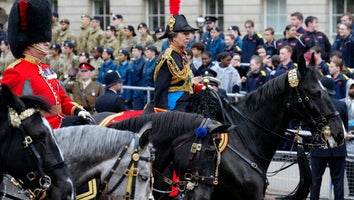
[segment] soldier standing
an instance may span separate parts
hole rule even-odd
[[[90,30],[91,26],[90,28],[91,17],[89,15],[85,14],[81,15],[81,30],[79,35],[77,39],[77,52],[84,52],[86,49],[87,51],[87,43]]]
[[[45,63],[51,66],[54,70],[57,75],[62,74],[63,74],[63,72],[60,68],[59,63],[60,65],[60,60],[61,46],[58,44],[52,44],[49,49],[49,54],[43,59],[43,63]]]
[[[145,48],[150,45],[154,43],[154,41],[151,35],[150,36],[150,31],[146,23],[141,23],[138,25],[138,29],[139,35],[137,39],[137,44],[139,44]]]
[[[118,52],[120,48],[120,44],[115,35],[116,30],[114,26],[107,26],[105,33],[106,37],[105,36],[104,44],[103,42],[105,48],[109,48],[113,49],[114,52],[113,53],[114,56],[118,56]]]
[[[59,16],[57,12],[53,12],[52,15],[52,38],[51,43],[54,44],[56,42],[61,31],[61,28],[59,27],[58,20]]]
[[[161,52],[162,50],[162,44],[168,39],[166,38],[160,38],[165,34],[165,30],[164,27],[160,26],[161,27],[157,27],[155,30],[155,34],[156,40],[154,44],[153,44],[157,49],[158,52]]]
[[[6,40],[2,40],[0,46],[1,51],[0,64],[0,76],[2,75],[4,71],[7,67],[8,66],[16,60],[16,59],[12,54],[10,50],[10,48],[8,42]]]
[[[71,91],[67,91],[72,93],[74,101],[78,103],[83,106],[85,110],[86,110],[92,114],[96,113],[95,104],[98,97],[104,93],[104,88],[102,84],[93,81],[92,78],[94,74],[94,67],[91,65],[87,63],[81,63],[79,66],[80,72],[79,70],[80,79],[78,80],[74,83]]]
[[[61,44],[65,41],[70,41],[75,45],[77,44],[76,37],[73,32],[69,30],[70,25],[70,21],[67,19],[62,19],[60,22],[60,26],[61,30],[55,43],[60,44]]]
[[[101,29],[100,24],[101,17],[95,15],[91,21],[91,29],[89,32],[89,34],[87,42],[87,50],[88,52],[92,50],[95,46],[102,45],[104,41],[105,35],[104,31]]]
[[[134,30],[134,27],[130,25],[128,25],[124,27],[124,38],[121,44],[121,48],[122,48],[130,50],[133,46],[137,44],[136,37],[135,39],[136,34]]]
[[[98,71],[100,67],[104,62],[101,56],[102,56],[103,48],[102,46],[97,46],[93,48],[91,52],[92,58],[90,61],[90,64],[95,68],[94,73],[94,75],[93,80],[97,80],[98,72]]]
[[[123,21],[123,16],[120,14],[113,14],[112,23],[114,27],[115,25],[116,30],[116,34],[115,32],[116,37],[120,44],[121,44],[124,38],[124,34]]]

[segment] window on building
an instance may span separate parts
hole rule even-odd
[[[331,37],[334,39],[337,34],[337,25],[340,21],[341,15],[347,12],[351,13],[353,16],[354,12],[354,0],[333,0],[332,11],[332,25],[331,23],[332,30]]]
[[[206,0],[205,5],[205,16],[214,16],[218,18],[217,24],[221,30],[224,30],[224,1],[222,0]]]
[[[104,29],[105,29],[104,27],[108,26],[110,23],[110,5],[109,0],[94,0],[94,15],[96,16],[100,16],[102,20],[101,23],[101,28]]]
[[[51,0],[51,3],[52,11],[54,11],[58,12],[58,0]]]
[[[286,0],[267,0],[266,3],[266,13],[265,11],[266,19],[266,27],[272,27],[275,31],[275,38],[278,39],[284,37],[283,34],[283,29],[284,31],[286,25],[290,22],[288,20],[287,11]]]
[[[159,26],[165,26],[166,22],[165,19],[165,11],[164,9],[165,5],[164,1],[158,0],[148,0],[148,22],[149,28],[150,30],[154,30]]]

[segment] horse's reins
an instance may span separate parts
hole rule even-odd
[[[134,199],[135,195],[135,193],[136,179],[139,174],[140,169],[139,171],[138,164],[139,160],[145,161],[147,162],[151,162],[151,161],[150,157],[146,157],[140,156],[138,152],[139,146],[139,136],[135,134],[134,135],[129,142],[127,142],[122,151],[119,155],[111,169],[109,173],[108,173],[99,189],[100,194],[98,196],[102,193],[109,194],[110,194],[116,190],[120,185],[126,177],[128,178],[126,190],[126,194],[124,195],[124,199],[127,200]],[[124,172],[123,174],[114,186],[108,191],[108,184],[114,173],[116,173],[122,159],[128,151],[130,145],[133,141],[134,139],[134,147],[133,152],[131,156],[131,160]]]
[[[29,183],[33,181],[38,179],[38,181],[40,188],[35,188],[34,190],[27,188],[30,194],[32,199],[43,199],[47,196],[47,191],[51,185],[51,178],[44,173],[64,166],[66,162],[62,161],[46,169],[43,169],[41,156],[36,148],[33,143],[33,140],[31,136],[25,134],[25,131],[22,125],[22,121],[23,121],[30,117],[34,114],[41,111],[39,109],[29,108],[25,110],[18,114],[13,108],[9,107],[9,113],[10,123],[14,128],[18,129],[21,135],[23,142],[24,149],[28,149],[30,154],[35,161],[38,171],[34,171],[27,173],[26,178],[22,180],[21,179],[15,180],[25,186]]]
[[[192,191],[200,182],[207,185],[216,186],[218,183],[218,170],[221,158],[219,147],[216,143],[213,137],[213,143],[216,150],[217,155],[216,160],[216,167],[213,175],[209,177],[207,176],[201,176],[199,173],[199,165],[202,148],[201,140],[205,138],[198,138],[194,135],[191,136],[184,139],[180,142],[175,145],[173,143],[174,148],[171,150],[174,152],[179,148],[183,146],[189,142],[193,138],[193,142],[191,146],[190,153],[188,157],[188,164],[189,168],[187,169],[188,173],[185,173],[180,181],[176,182],[165,176],[161,173],[154,169],[153,169],[158,175],[162,177],[163,181],[171,187],[174,186],[179,186],[179,191],[183,192],[187,190]],[[202,120],[200,127],[205,127],[209,119],[209,118]],[[195,172],[193,172],[192,168],[194,159],[198,162]],[[154,190],[160,193],[165,193],[165,192]]]

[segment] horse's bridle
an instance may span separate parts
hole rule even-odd
[[[118,188],[125,178],[128,178],[128,181],[124,198],[126,200],[134,199],[135,193],[136,180],[139,174],[140,170],[138,166],[139,159],[140,160],[147,162],[152,162],[152,161],[151,157],[144,157],[139,155],[139,137],[136,133],[134,135],[129,142],[127,142],[122,151],[119,155],[115,162],[110,171],[105,178],[99,189],[100,194],[99,195],[103,193],[106,194],[110,194],[116,190]],[[125,169],[123,174],[114,186],[108,191],[108,184],[114,173],[116,173],[121,161],[127,152],[129,152],[129,146],[133,141],[134,139],[134,148],[132,151],[131,156],[131,160],[126,169]]]
[[[312,106],[311,100],[304,92],[304,90],[299,90],[303,87],[298,78],[299,73],[297,69],[293,69],[288,72],[288,76],[289,86],[294,90],[290,90],[288,101],[286,103],[286,108],[299,116],[304,119],[307,119],[304,121],[309,121],[313,127],[316,127],[316,132],[314,138],[316,140],[321,140],[322,144],[319,145],[325,148],[327,145],[326,141],[330,140],[331,136],[331,130],[328,124],[328,120],[340,116],[338,111],[325,115],[321,114],[317,109]],[[294,109],[298,106],[295,104],[298,104],[304,108],[305,113],[299,112],[298,109]],[[291,97],[295,92],[296,98]],[[289,101],[293,99],[295,101]]]
[[[42,159],[37,149],[33,143],[33,138],[29,135],[27,135],[22,124],[23,121],[30,117],[34,114],[40,112],[40,110],[33,108],[29,108],[25,110],[18,114],[15,109],[10,107],[8,108],[10,123],[10,125],[14,128],[18,129],[21,135],[23,142],[23,148],[28,150],[29,154],[33,159],[37,167],[37,171],[32,171],[27,173],[25,177],[21,178],[12,179],[12,183],[16,184],[20,184],[26,187],[26,189],[30,194],[31,199],[45,199],[48,190],[51,185],[51,178],[45,173],[55,169],[60,168],[65,166],[64,160],[48,168],[44,169],[42,165]],[[27,187],[29,183],[34,182],[32,181],[38,180],[39,188],[31,189]]]
[[[213,142],[216,152],[216,167],[213,175],[207,176],[201,176],[199,172],[199,168],[200,168],[199,164],[201,156],[202,146],[202,140],[206,138],[200,138],[194,135],[186,138],[180,142],[176,144],[177,145],[172,144],[173,148],[173,153],[179,148],[186,144],[192,140],[193,140],[188,158],[188,169],[185,171],[189,171],[182,176],[178,182],[176,182],[165,176],[161,173],[154,169],[157,174],[162,177],[164,182],[171,186],[179,186],[178,190],[182,192],[191,191],[201,183],[212,186],[216,186],[218,183],[218,170],[221,160],[221,153],[218,145],[216,141],[218,139],[213,137]],[[204,128],[211,119],[207,118],[202,121],[200,127]],[[194,160],[197,163],[196,170],[192,171]],[[157,191],[161,193],[163,191]]]

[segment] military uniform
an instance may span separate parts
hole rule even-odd
[[[43,63],[44,63],[52,67],[57,75],[62,74],[63,74],[63,70],[60,70],[60,56],[56,57],[50,56],[52,55],[48,55],[43,59]],[[59,76],[58,77],[59,79]]]
[[[54,130],[60,127],[63,119],[64,115],[73,115],[76,108],[81,108],[78,104],[72,101],[65,93],[57,79],[56,75],[54,71],[51,67],[40,62],[40,60],[34,57],[30,56],[26,56],[25,58],[17,60],[5,70],[4,75],[2,79],[2,84],[6,84],[16,95],[22,95],[23,84],[26,80],[30,80],[34,96],[35,95],[43,96],[51,107],[51,112],[44,115]]]
[[[65,41],[67,40],[71,41],[75,46],[77,44],[77,40],[75,34],[71,31],[68,29],[64,31],[59,32],[58,38],[55,43],[60,44],[61,44]]]
[[[343,57],[344,61],[344,65],[349,68],[354,68],[354,38],[352,34],[350,34],[347,38],[343,39],[344,38],[339,37],[335,40],[331,48],[331,52],[335,50],[342,52]]]
[[[83,52],[87,50],[88,48],[87,49],[87,44],[89,36],[90,30],[91,30],[90,25],[91,24],[86,24],[88,25],[81,26],[81,31],[78,37],[77,38],[77,52]]]
[[[105,44],[104,43],[105,34],[104,31],[99,27],[96,29],[91,29],[89,32],[89,34],[87,42],[87,46],[86,51],[89,52],[95,47],[99,45]]]
[[[333,78],[335,83],[334,90],[335,90],[335,94],[332,96],[336,99],[344,99],[346,96],[346,85],[347,81],[349,78],[348,76],[342,73],[338,73],[340,74],[335,78]]]
[[[303,54],[304,52],[304,48],[305,46],[301,40],[297,38],[283,38],[278,40],[277,39],[276,45],[277,53],[279,54],[281,48],[287,45],[291,47],[293,51],[291,58],[294,62],[297,62],[299,56]]]
[[[94,73],[93,79],[96,80],[97,80],[98,76],[98,71],[100,67],[104,62],[102,58],[100,57],[97,59],[93,58],[90,60],[90,64],[95,68]]]
[[[160,52],[162,51],[162,46],[165,41],[167,41],[167,40],[165,37],[164,39],[160,39],[156,40],[157,41],[153,44],[157,49],[157,51]]]
[[[331,45],[327,37],[324,33],[316,31],[312,32],[307,31],[304,34],[301,38],[302,43],[305,45],[304,50],[304,52],[309,51],[309,49],[313,47],[313,46],[317,46],[321,47],[322,51],[322,59],[325,59],[323,60],[328,61],[331,48]]]
[[[153,44],[154,42],[154,40],[151,35],[147,35],[146,37],[139,36],[137,39],[137,44],[142,45],[144,49],[148,46]]]
[[[59,27],[58,23],[53,23],[52,26],[52,38],[51,43],[54,44],[57,40],[61,31],[60,27]]]
[[[118,52],[120,48],[120,44],[118,40],[114,37],[110,38],[105,38],[104,43],[103,43],[105,48],[110,48],[114,50],[113,54],[115,57],[118,56]]]
[[[120,46],[124,38],[124,30],[123,26],[119,27],[116,27],[116,31],[115,35],[117,39],[117,41],[118,39]]]
[[[71,92],[73,96],[73,100],[84,107],[84,109],[88,111],[92,114],[96,112],[95,108],[95,104],[98,97],[102,95],[104,92],[104,87],[99,83],[91,81],[88,84],[84,82],[81,80],[74,82]],[[85,87],[83,86],[87,84],[87,86]]]
[[[121,48],[123,48],[129,50],[135,45],[137,44],[137,41],[135,37],[131,37],[130,39],[124,38],[121,44]]]
[[[276,77],[284,73],[286,73],[290,71],[292,69],[294,69],[298,66],[292,61],[291,61],[285,66],[282,64],[280,64],[277,68],[275,72],[274,77]]]
[[[1,76],[6,68],[17,59],[12,55],[12,54],[10,50],[7,52],[3,52],[1,53],[0,64],[0,76]]]
[[[262,69],[257,73],[248,72],[247,76],[246,85],[246,90],[247,92],[251,92],[251,91],[255,90],[266,83],[270,78],[270,76],[267,70]]]
[[[61,81],[67,78],[69,71],[77,66],[78,66],[78,57],[75,55],[73,54],[69,56],[65,56],[62,58],[60,58],[59,63],[59,68],[58,73],[59,71],[58,77]]]

